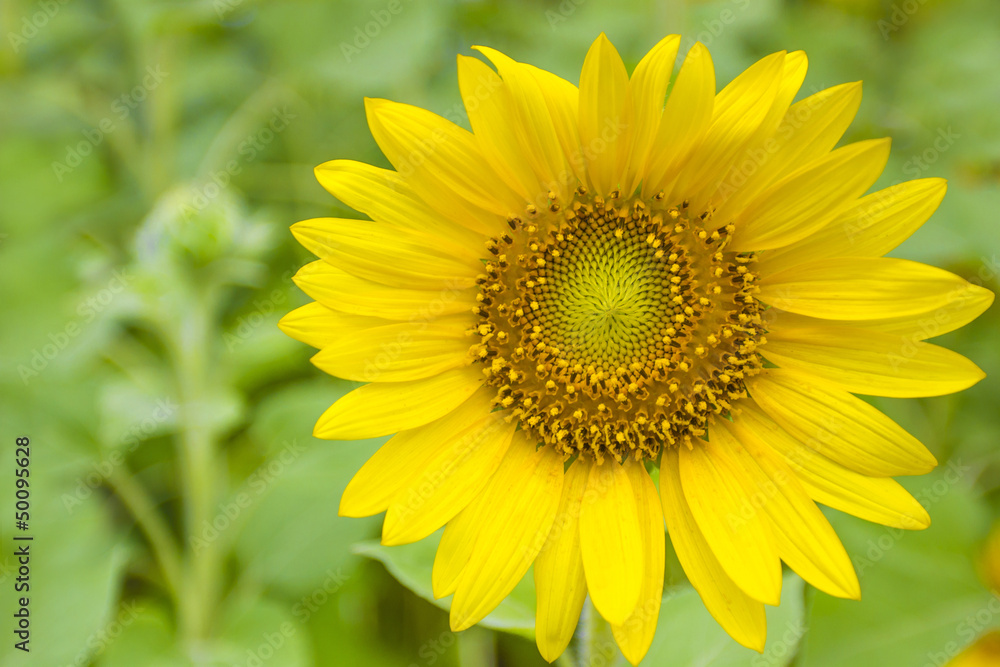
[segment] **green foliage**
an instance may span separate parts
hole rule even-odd
[[[688,586],[674,588],[666,591],[659,619],[656,637],[642,665],[670,664],[679,667],[699,667],[706,664],[715,667],[782,667],[791,663],[795,656],[800,641],[808,629],[803,607],[803,582],[797,577],[789,574],[784,580],[780,607],[767,607],[768,638],[763,653],[759,654],[736,643],[725,633],[707,611],[696,592]],[[619,665],[624,667],[629,664],[621,658]]]
[[[907,487],[929,510],[934,521],[929,529],[915,533],[871,525],[849,517],[838,517],[835,526],[854,562],[862,584],[862,601],[847,602],[816,593],[811,610],[811,626],[801,664],[805,667],[829,667],[847,664],[875,664],[890,667],[942,663],[941,654],[949,658],[986,630],[1000,625],[1000,603],[982,584],[969,557],[985,537],[989,524],[989,511],[968,487],[973,469],[956,458],[942,470],[912,481]]]
[[[382,562],[390,573],[404,586],[429,602],[445,610],[450,609],[450,598],[436,599],[433,594],[431,583],[432,566],[440,537],[440,531],[434,535],[414,544],[397,547],[386,547],[374,541],[358,543],[354,552]],[[534,640],[535,589],[530,570],[502,603],[479,624],[485,627],[521,635]]]

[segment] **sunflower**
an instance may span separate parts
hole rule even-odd
[[[923,444],[855,394],[895,397],[935,396],[966,389],[984,376],[970,360],[923,340],[965,325],[988,307],[994,294],[942,269],[882,256],[912,234],[935,210],[947,189],[941,178],[905,182],[865,196],[889,158],[889,140],[867,140],[835,148],[860,105],[861,83],[837,85],[794,102],[808,64],[802,51],[765,56],[718,92],[708,49],[695,43],[673,77],[680,37],[667,36],[640,61],[631,75],[603,33],[586,54],[579,85],[481,46],[485,60],[458,55],[458,80],[472,132],[423,109],[380,99],[366,99],[368,124],[392,171],[341,159],[317,167],[317,179],[333,196],[371,219],[308,219],[291,227],[296,238],[320,259],[301,269],[295,282],[316,301],[287,314],[280,325],[288,335],[320,349],[312,362],[334,376],[367,383],[338,400],[317,422],[316,437],[343,440],[394,434],[356,474],[341,499],[340,514],[355,517],[385,513],[382,542],[393,546],[423,539],[445,525],[432,572],[435,596],[451,596],[451,627],[460,631],[482,620],[532,567],[537,592],[536,637],[541,656],[552,662],[567,648],[588,595],[631,663],[638,664],[651,643],[662,599],[666,533],[688,578],[714,617],[736,641],[760,652],[766,639],[764,606],[779,604],[783,561],[813,586],[834,596],[857,599],[861,592],[851,561],[816,502],[883,525],[916,530],[930,525],[927,512],[891,477],[926,473],[937,463]]]

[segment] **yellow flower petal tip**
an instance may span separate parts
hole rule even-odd
[[[484,46],[473,47],[487,59],[457,56],[458,81],[472,130],[416,107],[377,98],[364,98],[369,127],[391,170],[338,159],[314,168],[320,185],[360,214],[352,219],[317,218],[292,224],[292,236],[318,257],[293,279],[315,301],[284,316],[278,325],[287,335],[319,349],[311,363],[333,376],[365,383],[324,412],[313,430],[319,439],[363,439],[394,434],[359,471],[340,498],[340,516],[385,515],[382,544],[414,542],[444,527],[431,579],[435,597],[453,596],[449,625],[456,632],[482,621],[534,565],[538,651],[552,663],[570,642],[588,594],[632,664],[639,663],[653,639],[657,614],[634,614],[662,597],[664,521],[680,564],[711,614],[738,643],[763,653],[766,636],[765,604],[779,603],[783,562],[822,592],[857,600],[861,590],[850,559],[817,503],[895,528],[926,529],[931,516],[893,477],[928,472],[938,461],[919,440],[858,396],[930,397],[967,389],[986,376],[971,360],[926,340],[966,325],[993,304],[994,293],[942,269],[884,256],[928,221],[948,189],[945,180],[927,177],[871,193],[892,148],[889,138],[839,145],[861,103],[862,82],[842,84],[795,102],[809,63],[804,51],[776,51],[719,88],[709,49],[698,41],[683,55],[676,34],[659,41],[631,74],[608,37],[601,32],[584,55],[579,86]],[[659,490],[646,470],[659,464]]]
[[[453,614],[449,614],[449,627],[452,632],[462,632],[476,623],[471,622],[469,618],[458,618]]]
[[[766,643],[766,636],[761,636],[761,637],[750,640],[743,644],[745,647],[750,649],[760,654],[764,654]]]
[[[400,534],[395,531],[387,533],[384,529],[379,542],[384,546],[398,546],[410,543],[410,541],[401,538]]]
[[[359,518],[365,517],[377,513],[377,511],[371,511],[365,507],[365,503],[360,500],[349,498],[346,492],[342,497],[338,509],[338,516],[344,517]]]

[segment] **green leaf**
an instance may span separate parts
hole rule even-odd
[[[433,563],[442,530],[433,535],[410,545],[387,547],[375,541],[367,541],[354,545],[355,553],[380,561],[399,582],[422,598],[445,610],[450,610],[451,598],[437,599],[433,596],[431,580]],[[535,590],[533,576],[530,570],[508,596],[479,625],[533,639],[534,631]]]
[[[97,664],[101,667],[133,667],[138,664],[147,667],[185,667],[191,663],[184,658],[176,642],[169,612],[161,606],[147,601],[131,601],[123,604],[119,615],[121,619],[122,631],[116,640],[109,645]]]
[[[223,615],[220,636],[210,648],[215,664],[226,665],[271,664],[285,667],[310,667],[313,663],[307,628],[289,612],[286,604],[271,600],[247,598],[236,601]]]
[[[927,664],[942,664],[975,638],[985,627],[995,626],[1000,619],[995,612],[1000,606],[978,580],[972,558],[987,528],[986,509],[967,486],[972,471],[954,460],[936,473],[915,480],[907,486],[928,509],[934,522],[926,531],[910,532],[873,525],[842,515],[832,519],[854,563],[862,584],[862,601],[848,601],[817,594],[810,615],[811,630],[805,645],[801,667],[840,667],[844,665],[878,665],[882,667],[910,667]]]
[[[332,383],[302,383],[278,392],[259,409],[260,416],[252,431],[254,440],[269,448],[266,458],[252,469],[240,474],[229,502],[239,508],[236,521],[244,521],[236,545],[237,554],[252,579],[277,587],[296,596],[309,592],[328,577],[346,575],[357,559],[351,552],[349,545],[371,536],[377,529],[378,518],[361,519],[337,516],[340,498],[350,479],[386,438],[346,442],[332,442],[315,439],[310,434],[316,419],[334,401],[353,387],[352,383],[337,381]]]
[[[293,594],[305,593],[325,578],[342,576],[351,566],[350,544],[371,535],[378,520],[340,517],[337,512],[341,495],[349,480],[378,446],[379,440],[344,443],[298,442],[272,456],[255,471],[238,492],[250,505],[246,511],[251,512],[237,542],[237,551],[245,567],[254,579],[282,588]]]
[[[763,655],[741,646],[726,633],[706,609],[696,591],[689,586],[679,586],[667,591],[660,612],[657,631],[649,651],[640,665],[668,665],[676,667],[782,667],[789,664],[805,631],[803,604],[803,581],[790,573],[784,577],[781,604],[777,607],[767,607],[768,638]],[[622,657],[617,667],[626,667],[629,663]]]

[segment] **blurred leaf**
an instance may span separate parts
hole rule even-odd
[[[901,36],[910,40],[902,46],[909,66],[919,68],[920,76],[899,76],[899,100],[895,103],[900,113],[927,138],[919,151],[927,150],[932,159],[941,158],[945,164],[959,158],[975,161],[1000,160],[1000,117],[981,110],[1000,106],[1000,89],[997,85],[995,64],[1000,58],[1000,44],[995,31],[983,30],[982,25],[1000,26],[1000,5],[990,0],[956,0],[951,3],[929,3],[910,13]],[[953,128],[958,138],[956,142],[933,145],[938,128]]]
[[[451,598],[435,599],[432,589],[431,578],[434,559],[442,530],[416,543],[401,546],[387,547],[375,541],[362,542],[354,546],[355,552],[383,563],[392,575],[402,584],[419,596],[445,610],[450,609]],[[530,570],[508,596],[479,625],[497,630],[534,638],[534,627],[535,593],[533,575]]]
[[[349,480],[381,442],[373,440],[347,443],[291,441],[254,471],[240,490],[250,502],[250,515],[239,536],[237,551],[249,575],[255,579],[297,593],[305,592],[319,581],[349,568],[351,556],[350,544],[371,534],[378,520],[341,517],[337,514],[340,497]]]
[[[978,580],[971,558],[988,527],[986,509],[968,488],[969,470],[955,460],[940,471],[912,481],[907,487],[929,510],[933,523],[926,531],[910,532],[873,525],[839,514],[832,519],[862,580],[862,601],[848,601],[817,594],[809,618],[810,632],[805,642],[801,667],[841,667],[845,665],[879,665],[883,667],[910,667],[927,664],[944,664],[987,627],[995,626],[1000,620],[1000,605]]]
[[[1000,206],[1000,187],[992,185],[975,188],[956,187],[952,183],[948,192],[934,216],[911,237],[890,254],[896,256],[936,264],[951,264],[963,259],[971,260],[977,271],[981,268],[987,280],[996,280],[998,268],[996,257],[995,245],[984,244],[983,240],[995,233],[995,212]],[[922,176],[943,175],[937,172],[927,172]],[[975,278],[977,274],[973,273],[967,277]]]
[[[137,382],[119,379],[110,381],[104,384],[100,402],[101,412],[101,445],[110,449],[132,449],[143,441],[174,430],[180,407],[172,397],[172,389],[164,376],[165,372],[158,365],[142,369],[146,377],[156,381],[150,385],[140,387]]]
[[[319,447],[343,450],[351,450],[351,443],[334,443],[312,439],[313,426],[323,412],[342,396],[361,384],[320,375],[310,374],[310,379],[296,382],[279,389],[271,389],[260,402],[249,430],[253,440],[264,448],[263,453],[275,452],[286,441],[295,439],[310,442]]]
[[[321,441],[311,436],[312,426],[326,408],[356,384],[335,380],[324,379],[292,386],[272,394],[261,406],[260,417],[253,430],[255,439],[268,447],[266,459],[244,475],[231,497],[238,501],[242,493],[245,501],[238,514],[246,514],[236,545],[237,553],[252,578],[300,596],[333,573],[350,571],[350,544],[370,536],[379,524],[377,518],[359,519],[338,516],[340,497],[348,482],[385,439],[344,442]]]
[[[307,632],[301,623],[291,615],[285,604],[269,599],[248,599],[238,601],[224,613],[220,626],[219,638],[210,649],[214,660],[225,665],[236,665],[271,664],[286,667],[309,667],[313,664]]]
[[[97,663],[101,667],[134,667],[138,665],[145,667],[185,667],[190,664],[177,647],[169,611],[148,601],[143,602],[130,601],[123,605],[125,622],[120,635],[110,645]]]
[[[403,665],[410,667],[409,652],[400,651],[400,641],[384,641],[387,633],[397,640],[401,634],[399,624],[385,622],[378,606],[378,588],[395,583],[388,580],[390,576],[372,563],[373,567],[360,567],[334,592],[325,597],[326,589],[319,589],[314,593],[296,600],[293,612],[297,618],[305,618],[310,632],[317,665],[355,665],[396,667]],[[406,611],[406,605],[392,597],[394,618],[400,618]],[[413,626],[421,628],[429,624],[426,617],[407,619]],[[428,632],[417,636],[421,642],[434,635]],[[416,628],[406,628],[410,635]],[[398,587],[393,585],[393,592],[398,592]]]
[[[740,645],[728,635],[706,609],[696,591],[689,586],[677,587],[667,591],[660,611],[657,632],[649,651],[640,665],[668,665],[675,667],[779,667],[789,664],[806,629],[803,611],[803,581],[790,573],[784,577],[780,607],[767,607],[768,639],[762,655]],[[617,667],[626,667],[629,663],[621,657]]]

